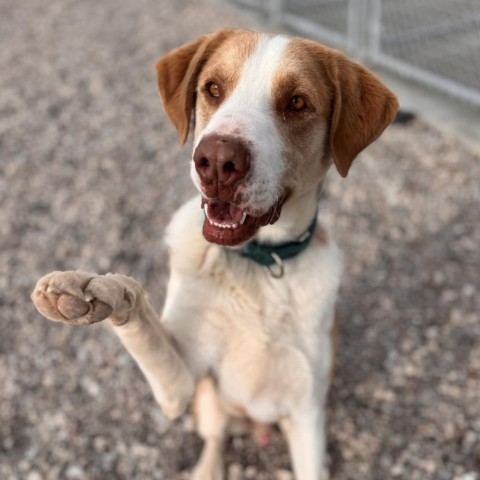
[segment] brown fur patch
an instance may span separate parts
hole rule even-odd
[[[184,143],[188,135],[192,113],[194,108],[198,79],[201,72],[210,59],[214,57],[219,48],[225,43],[233,45],[241,45],[247,35],[249,38],[252,34],[238,30],[225,29],[211,34],[205,35],[192,42],[174,50],[159,60],[156,66],[159,90],[165,112],[175,126],[179,134],[180,143]],[[240,46],[240,51],[249,49]],[[242,40],[232,40],[238,37]]]
[[[232,94],[240,79],[245,61],[253,52],[260,36],[259,34],[250,32],[236,31],[235,35],[225,40],[212,56],[207,61],[199,77],[197,88],[196,123],[196,131],[202,130],[207,124],[212,116],[221,104]],[[212,98],[208,92],[206,86],[211,82],[215,83],[219,86],[220,92],[220,96],[218,99]]]
[[[318,63],[305,46],[305,41],[300,39],[292,39],[287,45],[281,62],[273,80],[271,102],[281,121],[277,122],[282,132],[287,150],[303,150],[307,139],[311,141],[316,129],[327,120],[330,108],[329,103],[329,92]],[[306,104],[306,109],[297,112],[288,110],[287,106],[292,97],[297,95],[304,97]]]
[[[325,125],[330,125],[328,144],[325,153],[331,153],[340,174],[345,177],[355,157],[381,134],[393,119],[398,108],[398,103],[395,96],[375,75],[359,64],[337,51],[308,40],[294,39],[289,42],[282,63],[276,75],[273,88],[274,96],[272,101],[283,120],[279,124],[286,142],[286,148],[296,150],[308,138],[309,142],[315,141],[315,126],[321,124],[322,118]],[[289,112],[284,109],[293,95],[300,95],[306,99],[307,108],[299,112]]]
[[[286,46],[282,59],[272,82],[271,101],[276,117],[276,123],[282,137],[284,146],[284,157],[289,159],[285,176],[286,185],[290,187],[296,193],[299,187],[306,190],[318,183],[318,179],[323,177],[331,164],[331,160],[324,154],[329,151],[325,144],[329,127],[330,103],[328,86],[324,73],[302,39],[292,39]],[[287,106],[293,96],[302,96],[305,101],[305,108],[299,112],[287,110]],[[308,176],[304,175],[308,170]]]

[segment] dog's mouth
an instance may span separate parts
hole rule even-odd
[[[205,213],[205,219],[203,227],[203,234],[206,240],[212,243],[228,246],[237,246],[247,241],[257,232],[260,227],[275,223],[279,218],[285,198],[281,199],[265,213],[257,215],[243,210],[238,205],[217,199],[206,199],[202,198],[202,207]]]

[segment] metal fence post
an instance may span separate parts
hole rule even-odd
[[[376,62],[381,52],[382,19],[382,0],[371,0],[371,6],[369,26],[369,36],[367,48],[368,56],[371,61]]]
[[[348,4],[347,19],[347,52],[353,57],[360,61],[364,60],[368,55],[368,50],[369,24],[368,20],[369,14],[369,0],[349,0]]]
[[[285,7],[285,0],[268,0],[268,19],[269,27],[273,29],[278,29],[282,22],[282,17],[283,11]]]

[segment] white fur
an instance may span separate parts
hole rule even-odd
[[[259,211],[266,212],[279,198],[283,192],[278,188],[286,165],[282,156],[283,140],[275,124],[270,100],[271,96],[272,80],[277,70],[285,48],[290,40],[284,36],[269,37],[262,34],[252,55],[246,60],[237,86],[229,97],[214,114],[204,129],[196,135],[194,150],[204,137],[217,133],[240,138],[251,146],[252,162],[248,178],[239,190],[248,201],[248,205],[252,205]],[[201,192],[201,185],[192,159],[191,166],[191,177],[196,186]]]
[[[324,474],[325,429],[324,407],[332,364],[331,330],[333,325],[335,303],[342,270],[341,255],[334,242],[314,238],[306,251],[285,263],[285,275],[280,279],[273,278],[267,269],[239,256],[236,252],[207,242],[202,236],[199,227],[205,220],[199,206],[200,198],[194,198],[176,213],[167,231],[166,240],[171,256],[171,275],[163,317],[164,324],[174,337],[182,356],[197,380],[210,373],[216,379],[218,392],[225,405],[231,405],[244,411],[254,420],[263,423],[280,422],[290,444],[296,476],[300,480],[319,480]],[[316,201],[307,196],[293,207],[309,212]],[[206,452],[218,452],[217,439],[207,437]],[[294,211],[287,209],[284,225],[295,226]],[[208,470],[209,456],[205,453],[201,465]],[[219,453],[210,462],[212,470],[217,466]],[[294,231],[285,231],[288,237]],[[202,413],[211,416],[212,411]]]

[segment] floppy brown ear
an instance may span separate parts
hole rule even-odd
[[[225,29],[214,33],[205,35],[190,43],[171,51],[157,62],[156,66],[159,90],[165,112],[178,131],[180,144],[184,144],[188,136],[191,118],[194,105],[197,79],[202,68],[209,57],[227,37],[231,36],[234,31]]]
[[[346,176],[355,157],[379,136],[393,120],[398,109],[398,102],[396,97],[375,75],[359,64],[352,61],[340,53],[335,53],[331,60],[330,74],[333,85],[333,110],[331,119],[330,142],[330,150],[337,169],[342,176]]]

